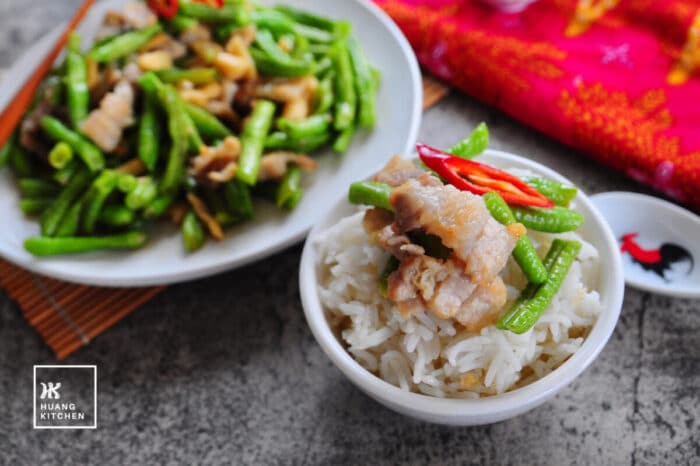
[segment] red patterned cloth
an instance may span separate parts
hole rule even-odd
[[[541,0],[518,14],[501,13],[476,0],[375,0],[397,23],[411,42],[422,65],[441,78],[469,94],[508,113],[517,119],[700,211],[700,65],[700,30],[700,0]]]

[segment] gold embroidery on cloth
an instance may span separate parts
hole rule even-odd
[[[685,83],[689,79],[693,72],[700,64],[700,10],[695,15],[693,22],[688,31],[687,40],[681,52],[680,56],[673,66],[667,77],[668,84],[673,85],[680,85]]]
[[[578,0],[574,16],[569,23],[565,32],[565,36],[573,37],[581,34],[587,30],[592,24],[603,16],[607,12],[616,6],[621,0]]]

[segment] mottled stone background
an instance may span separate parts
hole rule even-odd
[[[622,317],[608,346],[585,374],[552,401],[520,417],[491,426],[475,428],[449,428],[421,423],[390,412],[360,393],[334,368],[314,341],[304,321],[296,284],[300,244],[255,265],[200,281],[172,287],[64,362],[75,364],[97,364],[99,372],[99,428],[95,431],[33,431],[31,427],[32,365],[55,362],[49,350],[23,320],[15,303],[0,291],[0,464],[285,464],[519,464],[526,465],[613,464],[653,465],[700,464],[700,307],[698,301],[670,299],[627,289]],[[494,147],[527,155],[564,173],[590,193],[613,189],[642,190],[630,182],[470,98],[454,94],[425,115],[420,138],[439,146],[449,145],[482,119],[491,128]],[[0,70],[6,70],[22,51],[58,22],[68,19],[79,0],[0,0]]]

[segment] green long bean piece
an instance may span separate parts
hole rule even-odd
[[[188,116],[190,117],[198,133],[207,138],[212,139],[221,139],[232,134],[231,130],[224,125],[219,119],[204,109],[190,103],[185,102],[184,106]]]
[[[335,77],[335,93],[336,97],[335,106],[334,125],[337,130],[342,130],[349,127],[354,123],[356,115],[357,98],[351,61],[348,49],[344,41],[339,41],[335,43],[332,55],[336,72]]]
[[[161,131],[158,119],[156,97],[152,93],[144,92],[143,107],[141,118],[139,125],[138,142],[138,156],[151,173],[155,170],[160,151],[160,145]]]
[[[78,232],[80,228],[80,220],[88,197],[86,192],[83,196],[76,200],[63,217],[60,222],[53,237],[68,237],[75,236]]]
[[[560,233],[574,231],[583,223],[584,219],[583,215],[576,211],[559,206],[552,208],[532,208],[514,207],[512,210],[515,219],[530,229],[537,231],[551,233]]]
[[[37,256],[52,256],[87,252],[110,249],[137,249],[144,245],[147,239],[145,233],[138,231],[133,231],[129,232],[110,236],[88,237],[65,237],[59,238],[43,237],[35,237],[29,238],[24,242],[24,246],[27,251]]]
[[[544,178],[532,177],[525,177],[523,180],[557,205],[564,207],[568,207],[570,203],[576,196],[578,191],[575,186],[568,185]]]
[[[383,208],[392,211],[394,211],[389,201],[392,187],[384,183],[369,181],[361,181],[350,184],[348,201],[353,204],[368,205]]]
[[[265,139],[269,131],[275,111],[275,106],[272,102],[265,100],[258,100],[255,105],[251,114],[243,128],[242,134],[240,138],[241,142],[241,151],[238,170],[236,174],[237,178],[251,186],[256,184],[259,171],[262,152],[264,147]]]
[[[552,301],[566,277],[582,246],[579,241],[555,239],[551,247],[560,250],[550,265],[547,281],[538,288],[531,297],[519,300],[497,324],[499,329],[506,329],[518,334],[525,333],[533,327]]]
[[[16,132],[13,132],[2,147],[0,147],[0,168],[7,164],[10,157],[11,152],[15,149],[16,139]]]
[[[88,116],[89,98],[89,91],[87,81],[87,67],[84,59],[80,52],[80,36],[73,32],[68,39],[68,44],[66,56],[66,65],[67,69],[66,82],[68,97],[68,106],[71,123],[74,129],[78,131],[80,123]]]
[[[353,68],[355,81],[355,85],[358,97],[358,106],[357,121],[359,126],[363,128],[371,128],[375,125],[376,115],[375,91],[374,81],[370,66],[357,40],[353,38],[348,38],[347,45]]]
[[[347,127],[340,132],[336,138],[333,144],[333,150],[338,153],[342,154],[346,152],[351,142],[353,136],[355,132],[355,125],[350,125],[352,126]]]
[[[111,205],[105,207],[101,212],[99,218],[99,223],[117,228],[122,228],[132,224],[136,220],[136,216],[132,210],[122,205]]]
[[[213,7],[203,4],[186,1],[181,1],[178,14],[208,23],[231,23],[240,26],[250,23],[250,15],[243,4],[226,4],[220,7]]]
[[[286,118],[279,118],[277,121],[278,128],[285,132],[293,139],[298,140],[307,137],[327,132],[329,128],[331,120],[331,116],[324,114],[319,115],[314,115],[300,121],[293,121]]]
[[[186,159],[188,148],[188,132],[187,122],[183,119],[184,115],[184,109],[180,102],[175,90],[169,86],[163,86],[161,94],[161,99],[168,115],[168,129],[172,143],[165,169],[160,186],[160,190],[166,194],[173,194],[181,184],[184,176],[184,164]]]
[[[288,166],[288,169],[278,187],[276,198],[276,203],[279,208],[293,209],[301,198],[303,192],[300,186],[301,174],[301,170],[297,165]]]
[[[42,128],[48,135],[57,140],[68,144],[78,154],[85,164],[91,171],[96,172],[104,168],[105,161],[104,156],[100,150],[90,142],[82,136],[68,128],[55,118],[50,116],[45,116],[40,119],[40,124]]]
[[[162,26],[159,22],[142,29],[128,32],[117,36],[110,40],[94,47],[88,52],[87,56],[99,63],[103,63],[115,61],[136,51],[148,42],[153,36],[162,31]]]
[[[25,214],[30,215],[35,214],[39,214],[46,210],[53,202],[55,200],[52,198],[24,198],[19,201],[20,208]]]
[[[532,243],[527,235],[522,235],[518,240],[512,254],[518,264],[523,271],[529,281],[533,283],[543,283],[547,278],[547,271],[541,261]],[[494,192],[489,192],[483,195],[484,202],[491,215],[500,223],[507,226],[516,223],[516,221],[509,207],[498,193]]]
[[[83,216],[82,226],[85,233],[92,234],[95,228],[105,201],[109,195],[113,192],[116,187],[120,175],[116,172],[112,170],[104,170],[95,180],[92,185],[85,206],[85,210]]]
[[[60,192],[60,186],[53,182],[39,178],[21,178],[18,183],[22,195],[28,197],[49,197],[54,196]]]
[[[189,252],[193,252],[201,248],[205,241],[205,232],[203,226],[193,211],[189,210],[183,219],[182,228],[183,241],[185,249]]]
[[[447,152],[458,157],[467,159],[471,159],[478,155],[487,149],[489,142],[488,126],[482,121],[470,134],[470,135],[447,150]]]
[[[59,170],[63,168],[70,163],[73,159],[73,150],[67,143],[63,142],[58,142],[51,150],[48,156],[49,164],[56,169]]]
[[[82,193],[89,183],[91,178],[90,173],[84,169],[76,173],[57,197],[55,201],[43,214],[41,220],[41,232],[43,236],[53,236],[57,229],[61,220],[77,197]]]

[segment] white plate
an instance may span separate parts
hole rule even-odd
[[[312,174],[305,176],[303,182],[306,193],[301,203],[290,213],[281,212],[270,204],[260,203],[256,206],[256,220],[228,231],[222,242],[209,241],[203,249],[193,254],[184,253],[180,232],[169,225],[162,227],[141,250],[130,252],[98,253],[38,259],[24,251],[23,240],[40,232],[37,222],[24,216],[19,208],[19,194],[8,170],[0,172],[0,210],[3,214],[3,227],[0,231],[0,256],[29,270],[60,279],[86,284],[108,286],[149,286],[190,280],[238,267],[271,254],[300,240],[350,182],[364,177],[394,153],[408,153],[415,142],[421,117],[422,91],[419,67],[410,46],[398,28],[382,11],[366,0],[349,0],[334,2],[323,0],[284,0],[288,4],[331,17],[349,20],[353,26],[353,35],[358,38],[371,63],[382,72],[382,82],[377,101],[377,124],[372,132],[359,132],[345,155],[339,156],[329,151],[318,158],[321,167]],[[5,73],[0,92],[0,108],[4,108],[16,89],[28,76],[50,47],[58,33],[54,31],[30,49],[29,53]],[[90,41],[105,11],[122,5],[124,0],[111,0],[96,3],[78,30],[86,41]],[[276,0],[261,3],[281,3]]]
[[[529,385],[500,395],[471,400],[467,399],[440,398],[404,391],[372,374],[363,367],[347,352],[330,327],[319,299],[314,241],[327,229],[343,218],[357,211],[357,207],[350,205],[345,196],[337,200],[333,207],[312,229],[305,244],[299,271],[300,293],[306,320],[320,346],[337,367],[360,389],[383,405],[402,414],[430,422],[454,425],[479,425],[497,422],[523,413],[543,403],[554,396],[583,372],[596,358],[607,342],[617,323],[623,302],[624,286],[621,258],[617,251],[617,242],[610,228],[589,198],[580,189],[574,207],[585,216],[585,221],[578,231],[584,238],[598,249],[600,257],[599,291],[601,302],[601,312],[589,335],[578,350],[556,370]],[[543,177],[569,184],[569,180],[545,166],[522,157],[500,151],[488,150],[477,160],[497,167],[525,169]]]

